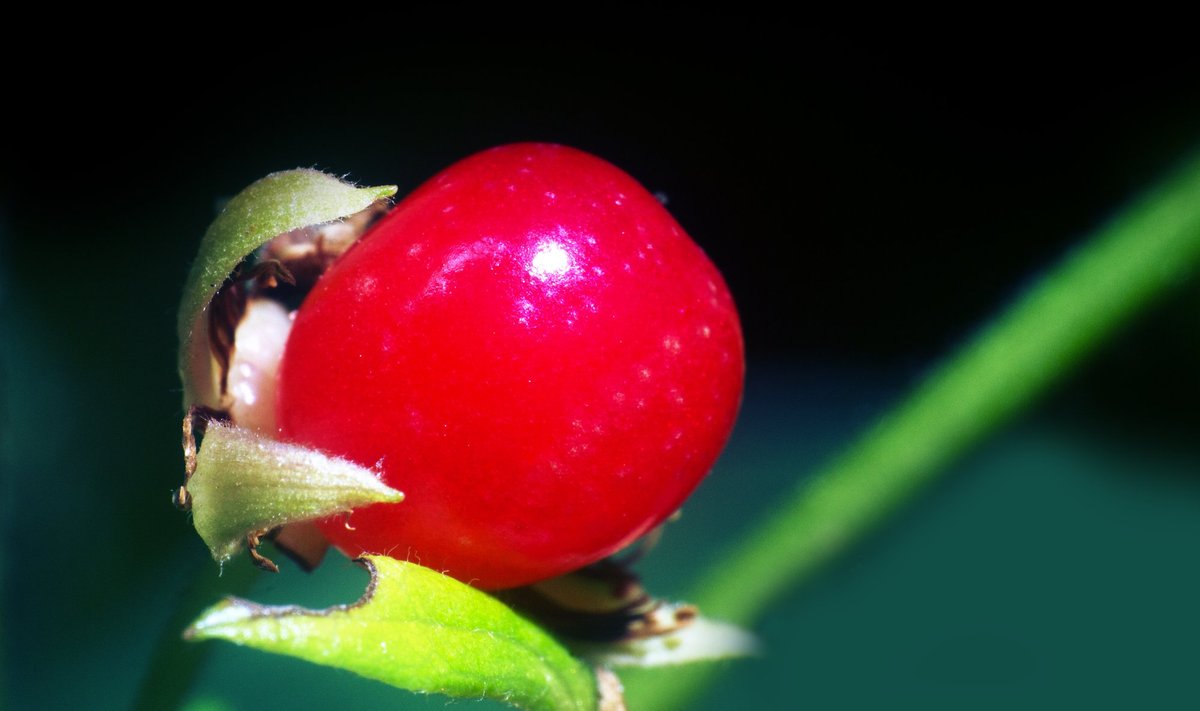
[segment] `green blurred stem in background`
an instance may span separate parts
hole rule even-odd
[[[724,554],[692,590],[690,597],[709,616],[751,626],[772,602],[839,555],[932,480],[969,447],[1016,414],[1155,297],[1186,280],[1200,260],[1200,152],[1179,170],[1120,213],[933,373],[906,400],[872,427],[860,440],[805,483],[782,506]],[[694,666],[629,675],[626,688],[630,708],[663,711],[687,707],[714,677],[714,666]]]
[[[156,711],[181,708],[204,660],[208,655],[212,645],[199,645],[183,640],[182,632],[195,618],[199,611],[225,596],[247,594],[260,571],[243,557],[222,568],[222,574],[218,575],[211,565],[201,565],[181,597],[158,640],[134,702],[133,711]],[[203,700],[199,708],[217,708],[213,704],[219,704],[219,700]],[[191,703],[189,710],[197,706]]]

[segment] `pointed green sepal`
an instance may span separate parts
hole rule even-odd
[[[411,691],[442,694],[459,698],[490,698],[532,711],[594,711],[597,707],[597,691],[592,670],[570,655],[554,639],[491,596],[430,569],[390,558],[370,556],[363,561],[373,577],[363,598],[355,604],[319,610],[264,606],[232,597],[205,611],[185,633],[187,639],[223,639],[237,644],[345,670]]]
[[[237,552],[248,534],[295,522],[317,519],[374,503],[396,503],[403,499],[402,493],[383,484],[373,471],[344,460],[327,456],[316,450],[271,440],[243,428],[212,421],[208,426],[198,454],[196,471],[187,483],[194,526],[217,560],[223,562]]]

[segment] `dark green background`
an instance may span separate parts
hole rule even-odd
[[[182,477],[178,445],[179,387],[174,368],[174,311],[189,261],[218,201],[271,170],[313,165],[368,184],[396,182],[404,193],[444,166],[478,149],[513,140],[554,140],[596,152],[668,196],[670,209],[725,273],[743,313],[751,369],[743,416],[725,457],[642,570],[654,590],[672,597],[795,485],[906,391],[989,316],[1200,139],[1200,88],[1169,51],[1129,59],[1082,46],[1068,58],[972,44],[932,48],[812,34],[720,54],[709,41],[539,42],[427,45],[409,36],[376,51],[319,52],[281,46],[256,52],[203,54],[202,70],[171,61],[188,53],[152,43],[146,55],[119,61],[97,54],[59,82],[25,73],[12,78],[15,118],[0,185],[0,355],[3,548],[0,699],[14,708],[125,708],[131,703],[168,616],[197,570],[218,574],[202,545],[167,499]],[[764,658],[733,663],[702,708],[921,708],[1198,706],[1200,453],[1194,444],[1200,388],[1200,287],[1188,282],[1107,345],[1037,407],[963,459],[948,478],[849,556],[777,604],[761,621]],[[443,698],[421,699],[335,671],[214,644],[195,691],[239,709],[441,708]],[[335,559],[313,578],[292,570],[257,582],[254,600],[324,604],[356,598],[365,576]],[[170,79],[151,78],[166,56]]]

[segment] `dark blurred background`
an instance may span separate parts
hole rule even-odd
[[[189,261],[219,202],[270,171],[312,165],[366,184],[396,183],[403,194],[451,162],[485,147],[518,140],[560,141],[602,155],[669,199],[668,207],[724,272],[741,309],[751,367],[743,415],[727,454],[643,571],[655,591],[680,596],[718,549],[732,545],[780,497],[909,390],[921,377],[1120,206],[1200,144],[1200,87],[1190,66],[1166,47],[1132,59],[1095,46],[1062,51],[996,43],[931,46],[853,36],[740,37],[739,47],[700,39],[430,44],[414,31],[350,49],[291,46],[247,51],[175,46],[158,36],[128,61],[99,50],[62,77],[15,72],[7,89],[10,127],[0,174],[0,415],[3,542],[0,700],[14,708],[129,707],[173,607],[197,570],[218,571],[168,494],[182,480],[174,318]],[[765,658],[731,664],[703,708],[859,708],[1120,707],[1195,708],[1200,586],[1194,547],[1200,533],[1200,452],[1194,444],[1200,383],[1200,283],[1185,283],[1101,349],[1036,407],[960,461],[949,477],[849,556],[776,606],[762,622]],[[215,699],[234,709],[441,708],[444,699],[415,697],[339,672],[214,644],[190,699]],[[293,570],[257,583],[252,598],[326,605],[356,598],[366,578],[346,563],[334,561],[311,579]]]

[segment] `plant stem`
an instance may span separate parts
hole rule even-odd
[[[1179,170],[1116,216],[931,375],[906,400],[878,422],[851,447],[805,483],[776,512],[718,560],[694,589],[692,598],[708,616],[751,625],[775,599],[840,554],[931,481],[970,446],[1020,411],[1155,297],[1183,282],[1200,262],[1200,157],[1197,153]],[[629,688],[630,707],[663,710],[687,707],[716,673],[711,665],[631,678]]]
[[[211,646],[184,641],[182,633],[201,611],[223,596],[245,594],[257,577],[258,570],[245,559],[238,559],[225,566],[224,574],[219,576],[211,564],[201,565],[174,609],[156,644],[133,707],[134,711],[146,711],[180,708]]]

